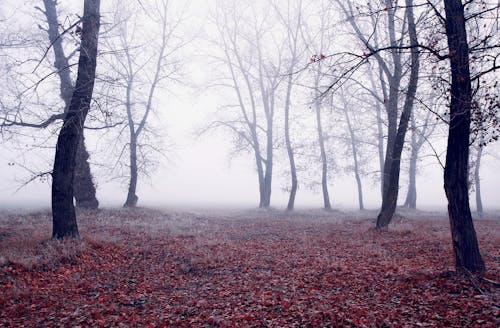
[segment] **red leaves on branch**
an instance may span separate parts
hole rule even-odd
[[[85,245],[59,262],[28,268],[13,263],[0,267],[0,326],[79,326],[204,327],[208,326],[227,327],[269,326],[274,327],[332,327],[433,326],[459,327],[470,326],[495,327],[498,323],[500,295],[497,286],[475,279],[454,275],[452,250],[449,244],[449,229],[444,218],[412,220],[396,226],[394,231],[380,233],[371,228],[372,220],[359,218],[346,221],[326,216],[290,217],[281,213],[261,214],[247,213],[232,219],[195,217],[187,215],[174,216],[151,211],[135,212],[143,220],[131,225],[113,224],[104,217],[93,221],[91,216],[82,219],[82,233]],[[488,279],[499,281],[500,227],[498,221],[481,220],[476,224],[488,270]],[[12,226],[9,231],[13,239],[19,226]],[[6,246],[9,239],[3,239],[0,246]],[[102,214],[112,217],[114,212]]]
[[[320,55],[315,54],[313,55],[312,55],[310,59],[310,63],[314,63],[327,58],[324,54],[320,54]]]

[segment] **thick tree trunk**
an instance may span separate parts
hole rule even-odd
[[[414,115],[412,112],[411,119],[411,129],[412,127],[411,136],[411,151],[409,167],[409,172],[408,170],[409,177],[409,181],[407,194],[404,206],[410,209],[416,209],[417,192],[416,189],[416,172],[418,152],[420,147],[417,143],[416,132],[416,127]]]
[[[316,121],[317,125],[318,139],[320,150],[321,159],[322,167],[322,180],[321,178],[323,201],[325,210],[331,210],[331,206],[329,194],[328,189],[328,162],[325,149],[324,136],[322,127],[321,114],[321,105],[318,99],[315,101]]]
[[[451,77],[451,89],[450,118],[446,160],[444,175],[444,187],[448,201],[448,209],[457,271],[467,270],[471,272],[481,272],[485,270],[485,265],[481,256],[469,206],[468,181],[468,167],[472,93],[471,86],[468,44],[465,23],[464,8],[461,0],[445,0],[446,24],[446,32],[450,57]]]
[[[381,210],[377,218],[376,229],[386,229],[391,221],[396,209],[399,187],[400,165],[401,155],[405,140],[405,136],[413,107],[414,98],[416,93],[418,84],[419,62],[419,53],[417,47],[418,43],[413,13],[413,9],[411,0],[406,0],[406,11],[408,22],[408,29],[411,45],[415,47],[411,51],[410,77],[404,105],[396,135],[394,138],[393,147],[390,151],[390,157],[386,157],[386,161],[385,166],[389,166],[388,179],[384,184],[386,185]],[[386,152],[389,153],[389,147]]]
[[[86,149],[85,144],[84,132],[82,131],[80,138],[76,156],[76,163],[74,177],[74,195],[76,202],[76,206],[80,208],[93,209],[98,209],[99,203],[96,197],[96,188],[93,182],[90,166],[88,161],[89,155]]]
[[[58,30],[59,26],[57,11],[56,6],[58,1],[52,0],[44,0],[45,11],[44,12],[48,23],[48,27],[47,31],[50,42],[54,51],[55,58],[54,65],[60,80],[60,96],[65,104],[65,113],[69,109],[74,87],[70,75],[69,63],[64,51],[61,38]],[[89,156],[84,143],[84,133],[82,132],[77,151],[75,173],[73,188],[77,207],[97,209],[99,204],[96,195],[96,189],[92,179],[92,176],[88,160]]]
[[[80,52],[77,79],[71,102],[58,137],[53,171],[52,198],[53,231],[51,236],[55,239],[61,239],[67,237],[79,237],[75,211],[73,203],[73,181],[77,150],[81,137],[85,120],[90,107],[95,79],[97,48],[100,23],[100,16],[99,12],[100,0],[85,0],[84,9]]]

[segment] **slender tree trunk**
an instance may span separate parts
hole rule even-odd
[[[73,92],[73,84],[71,80],[70,73],[69,63],[64,51],[61,38],[58,30],[59,24],[56,6],[58,1],[52,0],[44,0],[45,11],[44,12],[48,23],[48,27],[47,31],[49,39],[53,49],[55,58],[54,65],[60,80],[60,96],[65,104],[65,113],[69,108]],[[99,204],[96,195],[96,189],[93,181],[89,163],[89,155],[86,149],[84,141],[84,133],[82,132],[77,151],[75,173],[73,188],[77,207],[95,209],[97,209]]]
[[[384,134],[383,127],[382,110],[380,102],[377,99],[375,109],[376,109],[377,131],[377,142],[378,156],[380,172],[380,187],[381,197],[383,197],[384,183],[383,185],[384,159]],[[376,85],[371,71],[369,75],[373,91],[376,90]],[[383,73],[379,68],[379,75],[382,81],[383,79]],[[385,96],[385,90],[384,92],[384,98]]]
[[[417,143],[416,132],[416,127],[414,115],[412,112],[411,119],[411,129],[412,127],[411,136],[411,151],[409,167],[409,181],[407,194],[404,206],[410,209],[416,209],[416,201],[417,197],[416,184],[416,172],[418,152],[420,147]]]
[[[266,155],[265,167],[264,182],[264,200],[262,206],[264,208],[269,208],[271,201],[272,183],[273,161],[273,126],[271,114],[268,114],[269,118],[268,119],[267,132]]]
[[[136,207],[138,201],[138,197],[136,194],[137,182],[138,178],[137,155],[137,141],[134,134],[132,135],[130,141],[129,149],[130,153],[130,178],[128,192],[126,201],[123,207]]]
[[[481,217],[483,216],[483,209],[481,193],[480,169],[481,161],[482,157],[483,149],[482,143],[484,142],[484,138],[482,133],[480,132],[481,134],[480,139],[480,143],[479,147],[477,151],[475,165],[474,175],[475,187],[476,209],[478,216]]]
[[[324,136],[322,127],[321,114],[321,104],[318,98],[315,102],[316,118],[318,136],[318,140],[320,148],[321,159],[322,167],[322,191],[324,206],[324,210],[331,210],[331,206],[328,189],[328,165],[324,141]]]
[[[377,118],[377,138],[378,154],[380,173],[380,188],[381,196],[383,197],[384,184],[383,183],[384,179],[383,178],[383,173],[385,157],[384,150],[384,139],[382,115],[382,110],[380,104],[376,104]]]
[[[290,166],[291,182],[291,186],[289,198],[287,206],[287,210],[292,211],[294,208],[295,199],[298,185],[294,152],[291,141],[290,134],[290,109],[292,85],[292,74],[289,74],[288,81],[287,91],[285,103],[285,140],[288,157]]]
[[[79,58],[77,79],[71,102],[58,137],[53,171],[52,198],[53,231],[51,236],[55,239],[61,239],[67,237],[79,237],[73,198],[73,181],[77,150],[81,137],[86,116],[89,110],[94,86],[98,39],[100,23],[100,0],[84,0],[84,6],[83,23],[82,28],[80,58]]]
[[[134,120],[132,106],[132,95],[131,97],[134,81],[134,75],[132,74],[127,81],[126,95],[126,99],[125,104],[127,115],[129,131],[129,138],[130,138],[128,147],[129,149],[129,165],[130,171],[129,184],[126,201],[122,207],[136,207],[138,201],[138,197],[136,194],[137,182],[138,178],[137,155],[137,133]],[[129,71],[132,72],[131,60],[128,55]]]
[[[469,62],[469,53],[465,21],[464,8],[461,0],[445,0],[446,24],[446,34],[450,53],[451,83],[451,89],[450,118],[446,160],[444,175],[444,187],[448,201],[448,209],[457,271],[467,270],[471,272],[480,272],[485,271],[485,265],[481,256],[469,206],[468,181],[468,166],[472,95]]]
[[[386,185],[381,210],[377,218],[376,229],[386,229],[391,221],[396,209],[399,187],[400,163],[401,155],[405,140],[405,136],[413,107],[414,98],[417,90],[419,69],[419,53],[417,47],[418,43],[413,13],[413,9],[411,0],[406,0],[406,11],[408,22],[408,30],[410,38],[410,42],[413,47],[411,51],[410,77],[406,97],[397,132],[394,138],[393,147],[390,151],[390,157],[386,157],[386,161],[385,166],[389,166],[388,179],[384,184]],[[386,152],[389,153],[389,147]]]
[[[350,117],[347,109],[347,105],[344,100],[344,107],[343,109],[351,141],[351,148],[353,155],[354,169],[354,173],[357,185],[358,195],[358,199],[359,209],[362,210],[364,209],[363,195],[361,177],[359,170],[356,139],[355,133],[351,123]]]

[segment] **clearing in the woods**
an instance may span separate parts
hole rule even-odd
[[[481,248],[488,270],[484,277],[455,275],[448,220],[444,214],[406,213],[399,217],[389,231],[381,233],[374,230],[374,212],[343,213],[339,212],[301,211],[290,213],[279,211],[203,211],[179,212],[163,210],[138,209],[134,210],[108,210],[78,213],[81,240],[50,241],[50,213],[0,215],[0,326],[13,327],[95,326],[188,327],[398,327],[402,326],[479,327],[498,327],[500,323],[500,292],[497,284],[500,278],[500,218],[491,216],[475,221]]]

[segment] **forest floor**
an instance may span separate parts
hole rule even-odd
[[[118,210],[82,211],[78,214],[81,240],[50,241],[50,213],[0,214],[0,326],[13,327],[101,326],[134,327],[409,327],[500,327],[500,288],[492,282],[500,281],[500,218],[491,216],[474,222],[488,271],[483,277],[455,275],[448,220],[444,216],[430,213],[406,213],[399,217],[387,233],[373,230],[375,212],[344,213],[340,212],[302,211],[291,213],[273,210],[175,212],[171,210]]]

